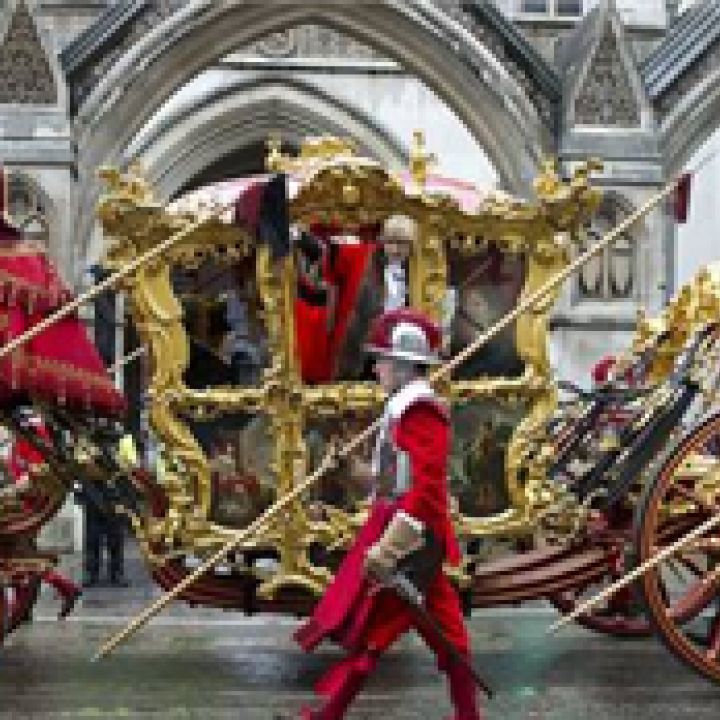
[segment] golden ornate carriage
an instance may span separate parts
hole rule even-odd
[[[135,325],[149,352],[149,419],[155,437],[164,445],[166,456],[163,489],[168,499],[168,511],[158,518],[135,524],[149,557],[158,563],[168,556],[200,553],[228,538],[228,530],[212,520],[210,462],[183,418],[200,420],[230,412],[264,413],[269,419],[275,494],[284,495],[308,471],[307,425],[324,419],[363,418],[380,409],[384,397],[373,382],[350,380],[304,386],[299,372],[292,315],[297,276],[293,254],[273,265],[266,247],[256,245],[245,230],[227,221],[231,212],[218,201],[178,203],[173,214],[155,202],[149,187],[138,176],[106,172],[108,191],[100,206],[100,217],[109,243],[105,263],[119,269],[132,258],[173,234],[184,235],[172,250],[125,281]],[[499,195],[486,195],[472,211],[462,209],[454,198],[427,191],[427,158],[420,143],[411,154],[411,181],[405,185],[374,161],[357,156],[350,145],[334,138],[306,142],[297,158],[284,157],[273,143],[268,158],[269,169],[290,172],[299,185],[289,207],[293,223],[304,226],[320,222],[347,228],[381,222],[398,213],[414,220],[417,231],[409,253],[409,303],[440,319],[453,264],[474,266],[472,260],[492,246],[509,260],[519,262],[523,279],[520,295],[531,293],[569,261],[572,242],[596,209],[600,194],[587,184],[592,164],[581,166],[569,182],[562,182],[550,162],[536,181],[537,202],[527,202]],[[529,478],[520,477],[526,452],[527,430],[548,416],[556,402],[547,353],[547,327],[550,302],[520,317],[512,331],[521,371],[513,376],[502,373],[446,381],[441,389],[458,409],[480,400],[512,406],[522,418],[507,442],[505,477],[508,506],[489,516],[473,516],[458,510],[455,519],[460,537],[467,539],[489,536],[530,536],[536,531],[538,515],[558,499],[555,489],[536,474]],[[261,307],[270,359],[259,386],[189,389],[182,379],[188,363],[188,339],[181,305],[172,290],[173,267],[194,268],[208,262],[254,268],[254,288]],[[279,588],[301,587],[317,595],[328,578],[328,570],[310,563],[307,552],[315,544],[338,549],[350,539],[362,511],[326,505],[320,518],[309,517],[307,503],[299,502],[246,546],[248,550],[272,550],[280,562],[263,580],[258,594],[271,599]]]

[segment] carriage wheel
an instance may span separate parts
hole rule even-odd
[[[582,626],[599,633],[624,638],[636,638],[645,637],[651,634],[651,628],[646,616],[642,611],[642,607],[631,587],[627,593],[619,593],[606,604],[594,609],[589,613],[581,615],[576,621]],[[590,585],[565,591],[549,598],[552,605],[564,615],[569,614],[581,603],[600,592],[620,576],[615,568],[608,568],[608,572],[599,580]]]
[[[577,623],[596,632],[623,638],[646,637],[653,633],[653,629],[646,612],[644,600],[635,587],[631,586],[616,593],[605,602],[578,618]],[[616,529],[617,534],[610,546],[605,543],[607,550],[607,567],[604,575],[588,585],[582,585],[551,597],[550,602],[565,615],[573,611],[577,606],[600,592],[637,566],[636,552],[631,540],[633,536],[631,522]],[[661,540],[665,545],[676,540],[691,529],[693,520],[688,517],[679,517],[663,523],[661,530]],[[684,612],[682,606],[676,607],[674,602],[680,599],[667,598],[672,604],[669,611],[681,618]]]
[[[643,576],[638,585],[652,623],[664,642],[674,654],[710,679],[720,683],[720,531],[716,528]],[[643,562],[710,517],[720,512],[720,495],[717,491],[720,474],[720,412],[704,421],[683,438],[663,465],[654,482],[647,487],[639,505],[636,524],[638,561]],[[675,525],[672,532],[666,531],[669,523]]]

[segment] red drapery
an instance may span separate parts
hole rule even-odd
[[[328,306],[317,305],[298,297],[295,306],[295,323],[298,353],[303,381],[308,383],[329,382],[336,378],[337,366],[362,285],[369,267],[369,262],[376,249],[377,225],[363,226],[355,230],[359,241],[355,244],[336,243],[331,247],[332,237],[340,234],[345,230],[337,225],[313,224],[310,228],[311,232],[324,243],[325,249],[322,274],[325,282],[335,288],[334,324],[328,329]]]
[[[0,397],[7,397],[22,391],[72,405],[78,405],[97,412],[116,414],[125,408],[124,398],[115,388],[94,345],[90,340],[86,329],[75,315],[70,315],[56,323],[8,355],[0,359]],[[0,345],[4,345],[23,333],[73,297],[43,252],[22,243],[16,232],[6,226],[0,229]]]

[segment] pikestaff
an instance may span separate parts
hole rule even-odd
[[[137,358],[146,353],[146,346],[140,346],[128,354],[123,357],[113,365],[107,369],[108,374],[114,374],[118,372]]]
[[[314,472],[276,502],[249,525],[224,544],[195,570],[135,618],[120,632],[108,640],[98,651],[93,659],[97,660],[104,657],[144,625],[197,580],[224,560],[225,556],[258,532],[267,528],[269,522],[314,485],[329,471],[334,468],[365,442],[379,429],[381,422],[380,417],[363,431],[340,448],[332,448]],[[524,313],[548,299],[551,293],[591,259],[613,243],[617,238],[673,192],[682,178],[676,178],[670,182],[638,209],[607,234],[595,245],[580,255],[569,265],[535,291],[520,301],[516,307],[476,339],[453,358],[429,376],[429,381],[434,382],[447,375]]]
[[[154,247],[141,254],[115,273],[111,274],[35,325],[0,348],[0,359],[8,355],[56,323],[74,312],[83,305],[92,300],[105,291],[112,288],[119,282],[143,266],[151,262],[179,243],[186,239],[206,222],[206,218],[200,221],[193,223],[173,234]],[[233,208],[235,203],[230,203],[217,208],[210,217],[220,217],[225,212]],[[121,360],[120,367],[127,361],[134,358]],[[119,366],[113,366],[112,370],[118,370]]]

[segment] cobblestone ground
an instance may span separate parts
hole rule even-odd
[[[108,659],[93,664],[89,659],[100,643],[157,595],[157,590],[137,571],[128,590],[95,589],[87,591],[77,611],[64,622],[55,621],[55,598],[44,595],[35,614],[35,622],[14,634],[0,651],[0,719],[34,718],[114,718],[271,720],[294,717],[300,705],[310,699],[313,682],[336,656],[331,648],[306,657],[289,640],[297,621],[284,618],[244,617],[239,614],[174,606]],[[470,622],[476,664],[498,692],[487,707],[490,720],[569,720],[592,719],[715,720],[720,717],[720,691],[676,662],[656,640],[619,641],[573,627],[550,639],[544,631],[556,616],[551,610],[537,606],[476,612]],[[416,637],[407,637],[388,655],[349,715],[349,720],[440,720],[450,713],[445,687],[428,653]]]

